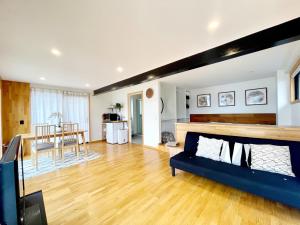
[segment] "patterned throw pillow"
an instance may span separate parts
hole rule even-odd
[[[271,172],[295,177],[294,172],[293,174],[292,170],[289,147],[287,146],[264,145],[260,145],[250,144],[251,148],[251,169],[253,169]]]
[[[196,156],[199,156],[211,159],[217,161],[221,160],[220,159],[220,152],[223,141],[224,140],[215,139],[211,139],[200,136],[199,139],[198,146],[196,154]]]

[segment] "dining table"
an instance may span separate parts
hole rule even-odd
[[[20,134],[21,138],[21,143],[23,147],[23,152],[24,156],[30,156],[31,154],[31,146],[30,142],[35,140],[36,138],[37,137],[37,139],[42,139],[43,137],[44,136],[36,136],[34,133],[23,133],[25,134]],[[86,155],[88,154],[88,152],[85,139],[85,130],[79,130],[78,133],[81,136],[83,144],[82,142],[82,144]],[[55,133],[50,134],[50,138],[53,138],[54,136],[57,138],[62,137],[64,132],[60,131]],[[70,132],[66,131],[64,133],[65,136],[74,134],[74,132]]]

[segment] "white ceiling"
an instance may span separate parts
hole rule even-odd
[[[166,82],[182,88],[191,89],[231,83],[257,79],[274,76],[276,76],[278,70],[282,70],[289,72],[294,64],[295,64],[300,57],[300,41],[296,41],[291,43],[271,48],[229,60],[191,70],[161,79],[162,82]]]
[[[0,0],[0,75],[4,79],[63,86],[77,88],[85,88],[86,83],[90,84],[90,89],[96,89],[174,61],[228,42],[241,37],[295,18],[300,15],[300,0],[242,0],[191,0],[187,1],[177,0],[78,0],[53,0],[49,1],[33,0],[20,1],[16,0]],[[220,25],[214,32],[208,31],[207,26],[212,21],[219,21]],[[50,53],[51,48],[56,48],[63,53],[59,58]],[[115,70],[120,65],[124,70],[121,74]],[[45,77],[46,81],[41,81],[39,77]]]

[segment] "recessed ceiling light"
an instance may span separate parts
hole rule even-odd
[[[88,83],[85,84],[86,87],[90,87],[90,84]]]
[[[148,80],[150,80],[156,77],[153,75],[149,75],[148,78]]]
[[[121,73],[122,71],[123,73],[123,68],[121,67],[117,67],[116,70]]]
[[[208,25],[208,30],[212,31],[216,30],[219,26],[220,22],[219,24],[219,21],[215,20],[216,21],[211,21]]]
[[[61,56],[62,53],[57,49],[56,48],[52,48],[51,51],[52,54],[56,56]]]
[[[40,77],[40,81],[41,80],[43,81],[47,79],[44,77]]]
[[[226,52],[226,56],[228,56],[233,55],[239,53],[239,49],[237,48],[229,48]]]

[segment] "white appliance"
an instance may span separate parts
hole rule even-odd
[[[117,144],[118,142],[118,130],[123,129],[123,123],[121,122],[109,122],[108,124],[107,122],[106,129],[106,141],[111,144]]]
[[[128,143],[128,129],[119,129],[118,132],[118,144],[123,144]]]

